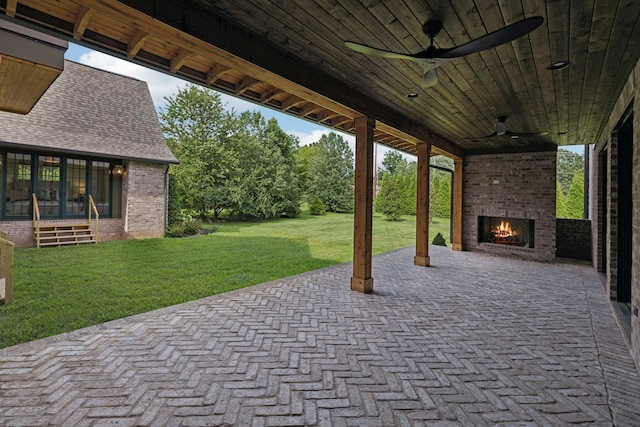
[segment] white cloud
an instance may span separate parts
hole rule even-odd
[[[298,138],[300,146],[304,146],[309,145],[315,142],[319,141],[322,136],[328,134],[332,131],[328,129],[315,129],[308,132],[296,130],[289,130],[284,132],[288,134]]]

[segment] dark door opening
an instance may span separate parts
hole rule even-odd
[[[624,120],[618,129],[618,174],[617,178],[618,192],[617,257],[618,261],[617,270],[617,301],[622,302],[631,302],[631,287],[632,253],[633,249],[632,236],[633,203],[632,199],[633,163],[633,114],[631,113]]]

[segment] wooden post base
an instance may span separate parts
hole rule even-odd
[[[373,278],[366,279],[362,279],[353,277],[351,279],[351,290],[357,291],[363,293],[369,293],[373,291]]]
[[[414,265],[426,267],[430,266],[430,257],[428,256],[415,256],[414,259]]]
[[[454,243],[452,245],[452,250],[458,251],[462,251],[463,249],[462,244]]]

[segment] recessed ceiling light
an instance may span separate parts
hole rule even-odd
[[[557,61],[551,64],[552,65],[547,66],[547,69],[552,71],[556,70],[560,70],[566,68],[570,65],[570,62],[568,61]]]
[[[418,97],[419,95],[417,93],[413,92],[406,95],[406,97],[410,99],[413,99]]]
[[[511,137],[511,139],[519,139],[519,135],[515,134],[512,134]]]

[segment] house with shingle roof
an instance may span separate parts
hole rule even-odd
[[[0,228],[8,233],[8,238],[19,246],[35,246],[44,227],[56,227],[67,232],[58,237],[59,242],[72,241],[73,226],[88,220],[95,226],[95,216],[99,217],[99,241],[163,236],[166,226],[168,186],[168,166],[178,161],[166,144],[147,84],[139,80],[100,70],[70,61],[65,61],[64,70],[30,112],[26,116],[0,111],[0,189],[2,196],[0,203]]]

